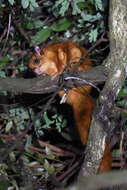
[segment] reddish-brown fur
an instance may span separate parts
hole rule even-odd
[[[70,69],[76,69],[79,71],[88,69],[92,67],[92,64],[89,58],[87,56],[79,65],[80,58],[87,54],[85,49],[80,47],[76,44],[71,42],[62,42],[60,43],[56,43],[47,45],[41,48],[40,52],[40,56],[38,53],[33,55],[30,60],[29,63],[29,67],[34,70],[36,74],[41,75],[39,74],[46,75],[44,74],[50,75],[53,80],[55,77],[63,72],[65,68]],[[94,105],[92,98],[90,96],[91,86],[87,85],[84,85],[84,86],[72,89],[67,92],[67,98],[66,103],[67,103],[72,106],[73,111],[76,124],[80,137],[82,144],[86,144],[88,136],[91,119],[93,109]],[[106,148],[104,154],[99,170],[99,172],[105,172],[110,170],[111,166],[111,154],[110,149],[108,145],[106,145]],[[64,91],[59,91],[58,94],[62,97],[64,93]],[[37,63],[37,60],[39,60],[39,63]]]

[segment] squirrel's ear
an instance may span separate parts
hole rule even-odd
[[[75,47],[71,49],[70,52],[72,60],[72,61],[77,62],[79,61],[82,55],[82,53],[80,49],[76,47]]]
[[[39,46],[35,46],[34,49],[36,53],[36,55],[40,56],[40,54],[41,50]]]
[[[60,62],[60,63],[62,66],[66,66],[67,60],[67,54],[61,49],[63,48],[59,48],[58,51],[58,58]]]

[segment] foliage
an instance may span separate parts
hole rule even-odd
[[[4,124],[5,133],[9,133],[14,131],[15,130],[18,132],[27,129],[30,118],[35,118],[35,115],[32,109],[31,108],[27,109],[22,107],[16,107],[8,109],[8,112],[6,113],[1,113],[0,116],[0,120],[2,121],[4,120],[3,124]],[[40,118],[35,120],[34,125],[35,131],[37,136],[39,137],[43,135],[44,134],[43,129],[48,129],[52,127],[50,126],[55,126],[55,129],[59,132],[61,132],[64,127],[66,127],[66,121],[62,116],[62,115],[55,114],[50,117],[48,117],[47,112],[44,112]],[[16,125],[16,129],[15,127]]]
[[[57,32],[61,32],[66,30],[71,26],[71,22],[65,18],[66,19],[62,19],[55,23],[52,24],[54,25],[50,25],[52,26],[38,31],[35,35],[31,37],[31,41],[32,45],[37,45],[47,40],[51,35],[53,31]]]
[[[37,9],[38,5],[36,1],[37,0],[21,0],[21,5],[24,9],[29,8],[32,12],[36,7]],[[17,2],[15,0],[8,0],[8,1],[12,6]]]
[[[1,174],[0,183],[0,188],[1,190],[12,189],[22,190],[23,189],[37,189],[38,185],[42,181],[46,181],[51,174],[55,174],[57,169],[57,171],[61,171],[60,165],[58,166],[55,164],[59,161],[56,155],[55,157],[50,149],[49,151],[47,147],[41,149],[45,151],[45,154],[30,150],[22,151],[19,152],[18,147],[23,145],[25,141],[25,137],[18,137],[17,141],[11,139],[11,145],[10,149],[8,144],[7,146],[7,141],[5,141],[1,140],[1,144],[3,148],[2,148],[0,152],[1,160],[5,161],[5,157],[7,157],[8,161],[8,162],[0,164],[0,176]],[[5,146],[8,150],[10,150],[5,152]],[[31,144],[29,144],[30,147],[30,145],[34,146],[31,140]]]
[[[16,5],[19,9],[21,5],[23,9],[24,9],[23,14],[25,10],[25,15],[22,14],[22,17],[25,17],[23,22],[21,24],[23,25],[21,26],[26,28],[30,30],[33,29],[35,34],[36,35],[30,36],[31,40],[30,42],[32,46],[33,45],[39,44],[48,40],[54,39],[55,40],[63,40],[69,38],[70,38],[75,41],[86,41],[87,44],[89,38],[91,43],[96,41],[97,37],[101,33],[105,30],[104,26],[104,22],[102,18],[102,13],[101,15],[100,11],[104,12],[104,5],[101,0],[92,1],[92,0],[87,1],[79,0],[74,0],[70,1],[66,0],[56,0],[54,5],[54,2],[49,0],[47,1],[42,2],[39,6],[35,0],[24,0],[20,1],[8,0],[8,1],[11,6],[12,7]],[[37,12],[41,12],[41,10],[45,12],[44,13],[42,12],[43,16],[41,16],[45,19],[40,20],[36,17],[32,16],[35,14],[34,11]],[[46,13],[47,14],[49,15],[49,19],[47,21],[46,17]],[[6,6],[6,4],[2,3],[1,2],[1,6]],[[73,23],[71,18],[73,15]],[[63,35],[61,37],[61,33],[62,31]],[[30,13],[30,11],[33,11],[33,13]],[[26,23],[25,26],[24,25],[24,21]],[[57,32],[57,37],[56,38],[56,34]],[[59,35],[58,33],[59,31],[60,33]],[[99,24],[96,23],[98,22]],[[85,29],[85,34],[84,32]]]
[[[41,120],[40,118],[35,121],[35,131],[37,136],[39,137],[43,135],[44,134],[43,129],[48,129],[52,127],[53,126],[55,126],[55,129],[59,132],[61,132],[64,127],[66,127],[66,121],[61,115],[55,114],[51,116],[51,119],[48,117],[47,112],[44,112],[42,115]]]
[[[127,81],[126,79],[123,87],[120,91],[117,99],[117,105],[123,108],[124,109],[126,109],[127,105]]]

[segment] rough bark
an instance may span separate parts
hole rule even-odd
[[[34,93],[38,94],[41,93],[41,94],[53,92],[57,91],[60,87],[63,88],[71,88],[75,86],[80,86],[87,83],[87,84],[91,84],[96,85],[105,82],[106,78],[107,78],[108,70],[103,66],[93,67],[92,69],[79,72],[64,73],[60,76],[58,76],[55,80],[51,80],[51,78],[47,76],[30,79],[16,78],[0,78],[0,91],[8,91],[18,93]],[[72,77],[74,78],[76,79],[72,79]]]
[[[113,108],[114,102],[124,82],[126,74],[127,62],[127,10],[127,5],[126,1],[122,0],[114,0],[110,1],[110,9],[109,24],[110,32],[109,30],[110,48],[110,54],[107,60],[106,65],[111,68],[110,69],[109,75],[106,82],[104,87],[100,95],[96,108],[95,108],[92,121],[90,131],[88,143],[86,150],[86,156],[79,175],[78,180],[83,177],[81,176],[87,176],[92,175],[97,173],[100,163],[101,159],[102,159],[105,147],[107,135],[111,128],[111,120],[110,118],[111,112]]]
[[[61,188],[55,190],[79,190],[77,189],[82,190],[99,190],[103,188],[111,187],[110,190],[125,190],[126,188],[127,182],[126,178],[127,174],[127,171],[116,171],[118,172],[114,171],[116,172],[105,173],[97,175],[85,177],[85,180],[82,176],[79,181],[80,183],[77,188],[77,185],[70,185],[72,186],[65,188]]]

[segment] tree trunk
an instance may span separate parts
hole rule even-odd
[[[105,148],[106,140],[111,130],[111,122],[112,124],[111,116],[111,112],[113,108],[114,104],[115,101],[120,90],[121,89],[125,79],[127,67],[127,10],[127,1],[125,0],[111,0],[110,3],[110,8],[109,13],[110,11],[109,20],[109,26],[110,32],[109,30],[110,50],[110,54],[105,63],[105,64],[110,70],[108,77],[108,78],[102,91],[97,102],[93,115],[89,136],[89,138],[85,154],[86,154],[81,170],[78,177],[78,182],[79,186],[81,186],[80,182],[84,177],[96,174],[98,170],[100,163],[104,153]]]

